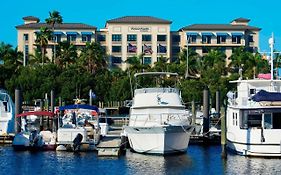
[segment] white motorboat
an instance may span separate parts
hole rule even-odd
[[[236,81],[231,81],[231,83],[237,83],[237,92],[230,92],[227,94],[228,98],[227,117],[226,115],[227,127],[227,148],[241,155],[250,156],[281,156],[281,84],[281,80],[265,80],[261,79],[243,80],[240,79]]]
[[[12,144],[13,148],[16,150],[55,150],[56,144],[56,133],[54,133],[48,130],[43,130],[44,126],[43,125],[44,117],[53,117],[55,113],[44,111],[32,111],[30,112],[25,112],[16,116],[20,118],[20,124],[21,132],[17,133],[14,138]]]
[[[0,136],[5,136],[9,134],[14,133],[14,118],[15,120],[14,104],[10,96],[7,92],[7,91],[0,89]]]
[[[57,138],[57,144],[58,146],[56,150],[61,151],[67,150],[70,151],[90,151],[94,150],[96,145],[100,142],[100,129],[98,115],[99,109],[95,106],[88,105],[84,104],[76,104],[72,105],[63,106],[59,107],[59,111],[63,111],[63,116],[60,116],[59,121],[59,125],[57,133],[58,133]]]
[[[183,104],[180,92],[176,87],[169,87],[175,85],[175,81],[171,85],[172,78],[177,78],[177,73],[159,72],[148,72],[146,73],[139,73],[135,74],[136,80],[143,78],[143,83],[152,82],[155,80],[155,86],[146,88],[141,87],[134,90],[134,96],[132,105],[130,109],[130,114],[129,125],[124,128],[128,138],[130,146],[133,150],[139,153],[164,154],[184,152],[187,150],[188,145],[191,133],[194,128],[191,124],[191,119]],[[136,86],[139,86],[138,80]],[[167,85],[163,85],[163,83],[167,83]]]

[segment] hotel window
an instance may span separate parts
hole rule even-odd
[[[76,41],[76,37],[78,37],[74,34],[68,34],[67,36],[67,40],[68,42],[72,42]]]
[[[226,36],[219,36],[218,34],[217,39],[217,44],[220,44],[223,43],[221,44],[226,43]]]
[[[142,35],[142,41],[151,41],[151,35]]]
[[[249,43],[250,42],[254,42],[253,37],[253,35],[249,35],[248,38]]]
[[[104,41],[106,41],[106,35],[98,35],[98,38],[97,38],[99,42]]]
[[[177,57],[172,57],[171,60],[172,63],[179,63],[179,58]]]
[[[167,47],[163,45],[159,44],[158,43],[157,52],[158,53],[166,53],[167,51]]]
[[[26,62],[28,60],[29,52],[29,46],[27,45],[25,45],[25,51],[24,49],[25,57]]]
[[[162,57],[157,57],[157,62],[161,62],[159,61],[163,62],[166,62],[166,57],[160,56]]]
[[[58,43],[61,42],[61,36],[62,35],[59,34],[55,35],[56,39],[57,44]]]
[[[112,34],[112,41],[121,41],[122,39],[122,38],[121,34]]]
[[[220,52],[225,53],[226,51],[226,47],[220,47],[218,48]]]
[[[209,48],[207,47],[202,47],[202,53],[208,53],[209,52]]]
[[[90,42],[91,40],[91,35],[89,34],[82,34],[82,42]]]
[[[106,46],[101,46],[102,51],[105,53],[106,53]]]
[[[172,35],[172,42],[175,43],[180,42],[180,35]]]
[[[202,43],[207,44],[211,44],[211,37],[213,36],[209,35],[202,35]]]
[[[112,46],[112,52],[119,53],[120,53],[122,49],[121,50],[121,46]]]
[[[188,43],[196,43],[197,36],[195,35],[189,35],[188,38]]]
[[[29,37],[28,39],[28,34],[24,34],[23,39],[24,37],[24,41],[28,41]]]
[[[179,54],[180,52],[180,47],[178,46],[173,46],[172,49],[172,54],[175,55]]]
[[[143,57],[143,63],[144,65],[148,65],[151,64],[152,60],[151,62],[151,57]]]
[[[166,35],[157,35],[157,41],[166,41]]]
[[[237,44],[241,44],[241,36],[239,36],[233,35],[232,38],[232,43]]]
[[[112,64],[118,64],[122,63],[122,59],[123,58],[119,57],[112,56],[111,58]]]
[[[127,41],[137,41],[137,35],[135,34],[131,34],[127,35]]]

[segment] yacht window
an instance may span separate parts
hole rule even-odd
[[[243,114],[240,118],[240,128],[243,129],[247,129],[248,127],[247,119],[248,121],[247,113],[245,112],[243,112]]]
[[[235,113],[235,125],[236,127],[238,123],[237,118],[237,113]]]
[[[264,114],[264,128],[267,129],[272,129],[273,125],[272,127],[272,118],[271,114]]]
[[[273,129],[281,129],[281,113],[273,113]]]
[[[250,95],[252,95],[256,93],[256,89],[250,89]]]
[[[248,117],[248,125],[249,129],[251,127],[261,127],[262,115],[263,114],[249,114]]]

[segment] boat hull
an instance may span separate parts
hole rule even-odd
[[[194,128],[190,126],[173,126],[139,127],[133,127],[127,126],[129,127],[125,127],[125,131],[127,134],[130,145],[133,150],[139,153],[158,154],[164,154],[179,153],[186,152],[188,145],[191,133]]]
[[[227,149],[239,155],[246,156],[266,157],[281,157],[281,145],[279,144],[255,144],[234,142],[229,140],[227,140]]]

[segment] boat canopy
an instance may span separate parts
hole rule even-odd
[[[32,111],[30,112],[26,112],[19,114],[16,115],[16,117],[21,117],[30,115],[41,116],[48,116],[53,117],[55,114],[53,112],[43,111]]]
[[[100,112],[99,111],[98,107],[90,105],[84,104],[75,104],[71,105],[61,106],[59,108],[60,112],[61,110],[76,109],[82,109],[95,110],[96,112]]]
[[[257,102],[264,101],[281,101],[281,93],[277,92],[268,92],[264,90],[260,90],[259,92],[255,94],[252,98],[252,100]]]

